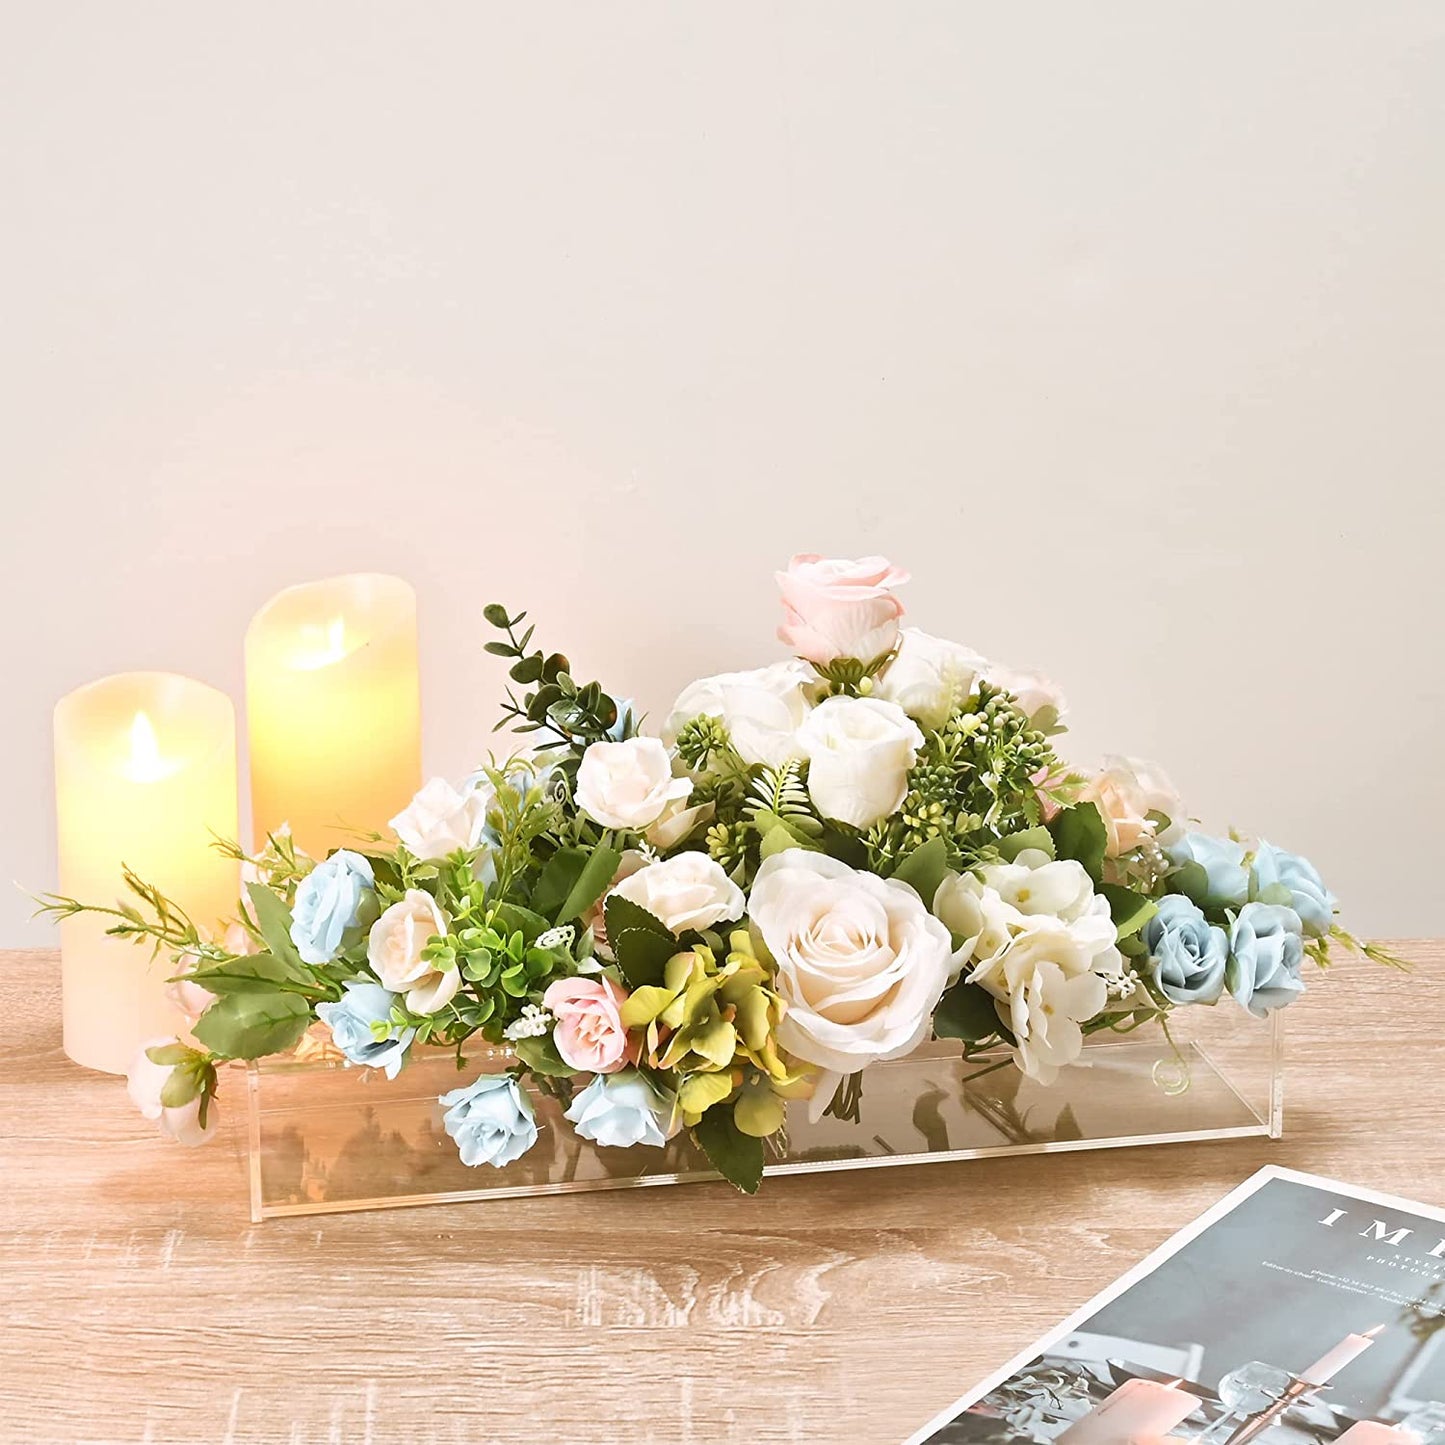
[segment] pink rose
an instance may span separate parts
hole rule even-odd
[[[566,1064],[580,1072],[608,1075],[635,1061],[637,1052],[630,1046],[619,1011],[628,996],[621,987],[604,975],[559,980],[550,985],[543,995],[543,1004],[557,1017],[553,1037],[559,1055]]]
[[[1180,836],[1183,807],[1177,790],[1158,766],[1143,760],[1119,756],[1104,758],[1104,767],[1088,782],[1080,797],[1095,804],[1105,824],[1107,857],[1116,858],[1130,852],[1151,838],[1166,846]],[[1158,815],[1170,820],[1162,832],[1156,827]]]
[[[877,555],[856,560],[826,559],[812,553],[793,556],[786,572],[777,573],[786,619],[777,634],[797,655],[820,666],[845,658],[868,662],[890,652],[897,642],[903,607],[890,590],[909,580],[909,574]]]

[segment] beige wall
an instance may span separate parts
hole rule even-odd
[[[912,620],[1002,658],[1039,664],[1068,686],[1079,761],[1116,749],[1163,760],[1207,824],[1254,827],[1315,857],[1363,930],[1445,933],[1440,836],[1445,688],[1440,626],[1445,97],[1445,7],[1437,3],[819,4],[49,4],[9,7],[0,42],[0,485],[4,486],[0,877],[52,884],[49,712],[57,695],[96,674],[144,665],[184,669],[239,694],[242,631],[251,610],[285,582],[344,569],[395,569],[421,591],[429,766],[455,773],[487,747],[501,672],[481,651],[480,606],[495,597],[532,608],[547,641],[657,710],[690,675],[774,656],[771,569],[793,550],[883,551],[913,568]],[[18,894],[0,899],[0,945],[43,939]]]

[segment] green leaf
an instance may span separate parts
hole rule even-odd
[[[1207,907],[1210,890],[1207,870],[1200,863],[1189,861],[1168,876],[1167,885],[1170,892],[1183,894],[1201,908]]]
[[[570,1077],[577,1072],[573,1067],[565,1063],[557,1052],[550,1031],[548,1034],[517,1040],[513,1046],[516,1054],[533,1074],[556,1077]]]
[[[1000,839],[997,845],[999,853],[1005,861],[1011,862],[1023,851],[1030,849],[1038,849],[1047,853],[1052,858],[1056,856],[1054,839],[1046,827],[1038,826]]]
[[[146,1049],[146,1056],[152,1062],[158,1065],[174,1065],[183,1063],[195,1056],[195,1052],[178,1042],[156,1046]]]
[[[608,939],[615,939],[628,930],[640,930],[653,932],[675,944],[676,938],[662,920],[645,908],[617,894],[608,897],[605,906],[605,923]]]
[[[692,1131],[694,1138],[718,1173],[741,1191],[750,1195],[756,1193],[761,1181],[764,1157],[763,1139],[744,1134],[734,1122],[732,1109],[717,1105],[707,1111]]]
[[[1082,864],[1096,885],[1101,880],[1107,842],[1107,834],[1103,820],[1094,802],[1083,802],[1059,812],[1050,826],[1059,858],[1075,860]]]
[[[319,991],[316,978],[299,964],[290,964],[268,953],[237,957],[225,963],[203,968],[182,977],[217,995],[246,992],[268,992],[281,991],[314,993]]]
[[[905,856],[890,876],[894,879],[909,884],[920,896],[926,906],[931,907],[933,899],[947,872],[947,846],[940,836],[928,840]]]
[[[307,1001],[296,994],[277,991],[269,993],[249,992],[227,994],[217,999],[200,1017],[193,1029],[196,1039],[215,1054],[230,1058],[252,1059],[287,1050],[298,1041],[310,1021],[311,1014]]]
[[[501,629],[509,627],[510,620],[506,609],[502,604],[492,603],[486,605],[483,609],[483,617],[491,626]]]
[[[271,953],[278,959],[300,966],[301,961],[290,936],[291,912],[283,900],[261,883],[249,883],[247,888],[259,930]]]
[[[551,927],[549,919],[532,910],[513,903],[503,903],[496,910],[494,925],[498,932],[506,936],[520,932],[525,943],[530,944]]]
[[[535,911],[563,924],[578,918],[602,897],[614,878],[621,861],[621,851],[600,844],[589,852],[581,848],[564,848],[555,853],[544,867],[533,892],[531,906]]]
[[[608,936],[620,970],[629,987],[633,989],[662,983],[666,963],[680,949],[677,941],[670,933],[660,934],[646,928],[627,928],[619,935],[613,935],[609,925]]]
[[[183,1066],[174,1068],[163,1086],[159,1097],[161,1105],[168,1108],[180,1107],[195,1099],[201,1091],[201,1081],[196,1072]]]
[[[1002,1023],[992,995],[979,985],[961,980],[944,994],[932,1017],[935,1036],[942,1038],[955,1038],[974,1043],[981,1043],[995,1037],[1001,1037],[1012,1043],[1013,1035]]]
[[[1096,891],[1107,899],[1119,938],[1126,938],[1139,932],[1158,911],[1157,904],[1146,896],[1119,885],[1099,884]]]

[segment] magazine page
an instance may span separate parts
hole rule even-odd
[[[1445,1211],[1272,1167],[1261,1171],[1060,1327],[911,1438],[907,1445],[1002,1445],[1006,1442],[1071,1445],[1158,1445],[1179,1440],[1204,1445],[1329,1445],[1445,1445]]]

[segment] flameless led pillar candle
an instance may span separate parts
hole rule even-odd
[[[233,839],[237,832],[237,774],[234,712],[229,697],[203,684],[174,674],[142,672],[114,676],[83,687],[62,698],[54,712],[55,759],[60,891],[83,902],[107,905],[123,895],[122,864],[177,902],[197,924],[209,927],[237,912],[238,866],[213,849],[211,831]],[[164,952],[152,959],[149,947],[106,936],[107,918],[84,914],[61,922],[63,1029],[64,1050],[77,1064],[123,1074],[144,1039],[181,1032],[186,1021],[164,995],[173,966]]]
[[[1180,1382],[1163,1383],[1138,1378],[1125,1381],[1087,1415],[1070,1426],[1056,1438],[1060,1445],[1152,1445],[1185,1419],[1200,1404],[1197,1396],[1174,1387]]]
[[[406,806],[420,785],[420,706],[415,593],[402,579],[376,574],[355,574],[292,587],[275,596],[253,618],[246,637],[246,687],[254,841],[257,847],[286,822],[300,848],[318,858],[347,843],[347,830],[386,832],[388,820]]]

